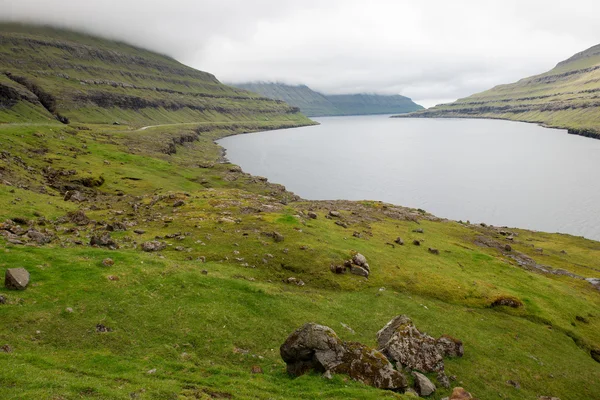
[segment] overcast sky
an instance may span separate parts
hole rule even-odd
[[[190,66],[213,73],[221,80],[228,82],[261,80],[308,84],[311,88],[327,93],[346,93],[363,92],[405,95],[426,106],[448,101],[550,69],[558,62],[600,42],[600,0],[488,0],[409,0],[71,0],[0,0],[0,18],[19,21],[34,21],[69,27],[122,40],[167,54]]]

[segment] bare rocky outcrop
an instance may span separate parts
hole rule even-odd
[[[280,348],[281,357],[286,362],[288,373],[293,376],[300,376],[312,370],[322,373],[335,373],[348,375],[355,380],[380,389],[403,390],[407,387],[407,380],[401,372],[395,370],[392,365],[382,353],[359,343],[342,341],[331,328],[313,323],[307,323],[289,336]]]

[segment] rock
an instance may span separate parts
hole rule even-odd
[[[114,260],[113,260],[110,258],[106,258],[102,261],[102,265],[106,267],[109,267],[114,265]]]
[[[105,247],[114,248],[118,248],[118,246],[116,242],[109,236],[111,235],[107,233],[100,236],[92,236],[90,240],[90,245],[94,246]]]
[[[96,332],[103,333],[112,332],[112,328],[106,326],[102,324],[97,324],[96,327]]]
[[[380,389],[401,390],[407,387],[407,380],[401,372],[395,370],[385,356],[378,351],[358,343],[352,342],[344,342],[340,340],[334,331],[328,327],[312,323],[307,323],[289,336],[280,348],[281,357],[286,362],[288,373],[293,376],[300,376],[311,370],[323,373],[347,374],[355,380]]]
[[[64,197],[64,201],[82,202],[86,200],[85,196],[79,191],[67,191]]]
[[[52,236],[44,234],[38,231],[34,230],[29,230],[27,233],[27,237],[36,242],[37,244],[42,245],[49,243],[52,241]]]
[[[338,265],[331,264],[330,266],[330,270],[334,273],[337,274],[341,274],[345,272],[347,267]]]
[[[506,250],[504,251],[510,252],[512,251],[512,247],[508,244],[506,244],[504,248]]]
[[[139,235],[141,235],[145,233],[146,233],[146,231],[141,229],[137,229],[133,231],[135,233]]]
[[[116,221],[112,223],[111,223],[106,226],[106,229],[109,231],[127,231],[127,226],[125,223],[117,221]]]
[[[436,346],[438,350],[442,356],[447,357],[462,357],[464,354],[464,347],[462,341],[454,338],[448,335],[443,335],[436,340]]]
[[[118,276],[110,275],[106,278],[110,281],[118,281],[121,279]]]
[[[200,272],[204,275],[208,275],[208,271],[207,270],[203,270]]]
[[[434,248],[428,248],[428,250],[431,254],[438,255],[439,255],[439,250]]]
[[[600,363],[600,349],[592,349],[590,352],[591,357],[597,362]]]
[[[326,372],[325,370],[325,374],[324,372],[322,376],[324,379],[330,380],[334,378],[333,377],[331,371],[327,370]]]
[[[436,389],[435,385],[424,375],[418,372],[414,371],[412,374],[414,378],[414,387],[417,392],[420,396],[428,396],[432,394]]]
[[[5,275],[5,286],[7,289],[20,290],[25,290],[29,283],[30,279],[30,274],[26,269],[22,268],[14,268],[10,269],[7,269]]]
[[[516,381],[512,380],[508,380],[506,383],[509,385],[510,385],[517,389],[520,389],[521,387],[520,383]]]
[[[73,308],[69,307],[68,307],[64,310],[68,313],[72,313],[74,312]]]
[[[263,374],[263,372],[262,368],[258,365],[253,365],[251,368],[251,373],[254,374]]]
[[[450,386],[450,380],[444,371],[439,371],[436,377],[439,384],[445,388],[449,388]]]
[[[4,352],[5,353],[11,353],[13,351],[12,347],[7,344],[0,346],[0,351]]]
[[[545,396],[540,396],[539,395],[538,400],[559,400],[561,399],[557,397]]]
[[[436,372],[444,370],[443,358],[436,345],[436,340],[430,336],[420,332],[406,315],[400,315],[391,320],[388,324],[377,333],[377,340],[380,351],[386,355],[390,361],[399,363],[406,367],[424,372]]]
[[[394,241],[396,244],[400,245],[404,245],[404,242],[402,238],[401,237],[397,237]]]
[[[142,245],[142,250],[145,252],[153,252],[160,251],[166,248],[167,244],[165,242],[155,241],[150,241],[148,242],[144,242]]]
[[[420,234],[424,233],[424,230],[421,228],[417,228],[419,229],[415,229],[411,232],[418,233],[422,233]]]
[[[275,231],[272,234],[272,236],[274,240],[276,243],[283,242],[285,238],[284,237],[283,235]]]
[[[343,228],[348,228],[348,224],[342,221],[336,221],[335,224]]]
[[[6,304],[7,302],[7,300],[5,296],[4,295],[0,295],[0,304]]]
[[[421,244],[421,242],[419,240],[415,239],[414,241],[413,239],[413,245],[418,246],[422,245]]]
[[[307,214],[310,219],[317,219],[318,215],[315,212],[309,211]]]
[[[151,375],[156,373],[158,371],[156,370],[158,369],[154,368],[149,370],[148,369],[147,374],[150,374]]]
[[[496,298],[491,304],[491,307],[504,306],[515,308],[519,308],[523,306],[523,304],[519,299],[512,297],[504,296]]]
[[[338,218],[342,216],[341,215],[340,212],[336,211],[329,211],[329,216]]]
[[[455,387],[449,399],[450,400],[464,400],[473,399],[472,395],[463,388],[461,387]]]
[[[90,220],[83,211],[79,210],[78,211],[72,212],[67,215],[69,219],[69,221],[79,226],[83,226],[89,224]]]
[[[350,271],[353,274],[366,277],[368,278],[369,274],[369,272],[364,268],[359,266],[353,265],[352,264]]]
[[[414,389],[413,388],[409,388],[405,390],[404,394],[410,397],[417,397],[418,399],[419,395],[418,392]]]
[[[173,205],[174,208],[181,207],[185,205],[185,202],[183,200],[180,200],[176,201]]]
[[[600,278],[586,278],[585,280],[591,284],[595,289],[600,290]]]
[[[367,260],[365,256],[359,253],[357,253],[353,256],[352,261],[352,262],[356,265],[361,267],[367,264]]]

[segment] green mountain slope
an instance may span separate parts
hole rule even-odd
[[[39,73],[44,64],[39,61],[17,73],[43,85],[44,92],[55,95],[55,110],[41,91],[11,80],[3,80],[3,115],[16,123],[0,123],[0,277],[10,268],[27,268],[32,279],[26,290],[16,291],[0,285],[0,400],[77,399],[203,400],[216,399],[412,399],[410,395],[379,390],[334,373],[330,381],[316,371],[292,380],[278,351],[287,336],[309,320],[332,327],[343,340],[376,346],[375,333],[396,314],[409,314],[419,329],[433,336],[450,335],[464,341],[465,357],[444,359],[451,386],[463,386],[477,398],[528,400],[550,395],[566,400],[594,399],[600,391],[600,290],[584,279],[600,274],[600,243],[579,237],[448,221],[419,210],[373,201],[304,201],[280,185],[246,173],[226,161],[215,140],[229,135],[306,123],[306,118],[271,100],[236,99],[236,121],[227,112],[213,111],[202,121],[138,128],[152,120],[157,124],[201,115],[194,108],[181,115],[171,109],[108,107],[88,104],[65,106],[74,95],[72,80]],[[370,266],[369,277],[333,273],[330,267],[340,265],[356,251],[366,256]],[[126,68],[119,60],[141,53],[125,46],[114,61],[90,58],[100,75]],[[82,62],[80,54],[41,47],[50,53],[48,64],[74,65]],[[23,41],[9,47],[23,60],[39,58],[40,47]],[[66,34],[71,46],[124,46],[91,37]],[[438,387],[430,399],[439,400],[450,395],[452,389],[442,387],[435,373],[426,374]],[[137,90],[141,101],[155,101],[154,92]],[[157,73],[151,80],[166,83],[174,76]],[[98,85],[113,96],[126,88]],[[159,251],[146,251],[145,243],[158,241]],[[69,124],[58,122],[53,111],[72,119]],[[255,107],[274,106],[272,113],[258,113]],[[199,91],[197,75],[186,89]],[[223,97],[210,97],[206,104],[221,104]],[[130,125],[112,125],[117,115]],[[149,53],[147,57],[166,62],[163,57]],[[214,83],[207,86],[233,90]]]
[[[546,73],[523,79],[515,83],[497,86],[492,89],[458,100],[454,103],[444,104],[410,115],[412,117],[457,117],[498,118],[539,123],[552,127],[568,129],[570,133],[600,138],[600,44],[580,53],[560,63],[554,68]]]
[[[277,83],[253,82],[251,83],[237,83],[232,85],[240,88],[258,93],[263,96],[270,98],[284,101],[289,104],[300,108],[303,113],[309,116],[363,115],[372,114],[387,114],[412,112],[423,109],[409,98],[399,95],[350,94],[346,95],[325,95],[315,91],[304,85],[295,86]]]
[[[249,121],[278,119],[306,124],[311,122],[299,114],[298,109],[248,92],[221,84],[213,75],[186,66],[168,57],[125,44],[58,29],[7,24],[0,24],[0,123],[26,120],[42,122],[57,118],[63,122],[108,123],[117,122],[134,126],[156,124],[207,121]]]

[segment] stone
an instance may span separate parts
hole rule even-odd
[[[35,242],[40,245],[43,245],[51,242],[52,240],[52,236],[44,234],[38,231],[34,230],[29,230],[27,233],[27,237],[28,237]]]
[[[539,395],[538,400],[559,400],[561,399],[557,397],[545,396],[540,396]]]
[[[438,255],[439,255],[439,250],[434,248],[428,248],[428,250],[431,254]]]
[[[275,231],[272,234],[272,236],[274,240],[276,243],[283,242],[285,238],[284,237],[283,235]]]
[[[309,211],[307,214],[310,219],[317,219],[318,215],[315,212]]]
[[[4,295],[0,295],[0,304],[6,304],[7,302],[7,300],[5,296]]]
[[[401,237],[397,237],[394,241],[396,244],[400,245],[404,245],[404,242],[402,238]]]
[[[89,224],[90,220],[83,211],[80,210],[69,213],[68,215],[69,221],[79,226],[83,226]]]
[[[350,271],[353,274],[365,277],[367,277],[368,279],[369,273],[365,268],[359,266],[353,265],[352,264]]]
[[[64,197],[64,201],[82,202],[86,200],[85,196],[79,191],[67,191]]]
[[[68,313],[72,313],[74,312],[73,308],[69,307],[68,307],[64,310]]]
[[[414,389],[413,388],[409,388],[403,393],[406,395],[410,397],[417,397],[418,399],[419,395],[418,392]]]
[[[510,307],[513,308],[518,308],[523,307],[523,303],[518,299],[513,297],[503,296],[504,297],[499,297],[494,300],[491,304],[491,307],[504,306]]]
[[[105,247],[114,248],[118,248],[118,246],[116,242],[109,236],[111,235],[107,233],[99,236],[95,235],[91,237],[90,241],[90,245],[94,246]]]
[[[464,354],[464,347],[462,341],[454,338],[448,335],[443,335],[436,340],[436,345],[440,354],[445,357],[462,357]]]
[[[335,374],[348,374],[352,379],[377,388],[393,390],[404,390],[407,386],[406,377],[400,372],[395,370],[383,354],[376,350],[355,342],[343,342],[331,328],[313,323],[307,323],[289,336],[280,348],[280,355],[287,365],[288,374],[295,377],[300,376],[312,370],[322,373],[328,372]]]
[[[415,239],[414,241],[413,239],[413,245],[418,246],[422,245],[421,244],[421,242],[419,240]]]
[[[26,269],[22,268],[14,268],[10,269],[7,269],[5,275],[5,286],[7,289],[18,290],[25,290],[29,283],[30,279],[30,274]]]
[[[176,207],[181,207],[185,205],[185,202],[183,200],[180,200],[176,201],[173,205],[173,207],[178,208]]]
[[[504,247],[505,251],[510,252],[512,251],[512,247],[508,244],[507,243]]]
[[[341,215],[340,212],[336,211],[329,211],[329,216],[338,218],[342,216]]]
[[[464,400],[473,399],[472,395],[463,388],[461,387],[455,387],[449,399],[450,400]]]
[[[150,241],[148,242],[144,242],[142,245],[142,250],[145,252],[153,252],[160,251],[165,249],[167,245],[165,242],[155,241]]]
[[[327,370],[326,372],[325,370],[325,374],[324,372],[322,376],[324,379],[330,380],[334,378],[333,377],[331,371]]]
[[[346,271],[346,267],[344,266],[332,264],[330,265],[330,269],[333,273],[337,274],[341,274],[345,272]]]
[[[13,350],[11,346],[7,344],[0,346],[0,351],[4,352],[5,353],[11,353]]]
[[[253,365],[251,368],[251,373],[254,374],[263,374],[263,372],[262,368],[258,365]]]
[[[420,234],[424,233],[424,230],[421,228],[417,228],[419,229],[415,229],[411,232],[418,233],[422,233]]]
[[[600,278],[586,278],[585,280],[591,284],[595,289],[600,290]]]
[[[96,327],[96,332],[101,333],[103,333],[112,332],[112,328],[106,326],[102,324],[97,324]]]
[[[521,387],[520,383],[517,381],[512,380],[508,380],[507,383],[507,384],[512,386],[517,389],[520,389]]]
[[[428,396],[435,392],[436,388],[434,384],[424,375],[418,372],[414,371],[412,374],[414,378],[414,387],[417,392],[420,396]]]
[[[353,256],[352,261],[353,263],[358,266],[364,266],[366,263],[367,265],[367,260],[365,256],[359,253],[357,253]]]
[[[102,261],[102,265],[106,267],[109,267],[114,265],[114,260],[110,258],[106,258]]]

